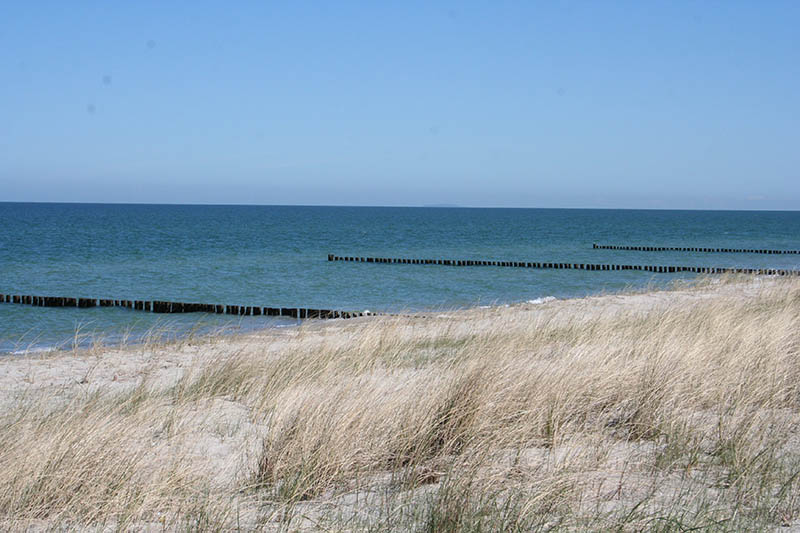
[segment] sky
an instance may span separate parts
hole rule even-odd
[[[0,201],[346,205],[410,205],[453,204],[467,206],[728,209],[800,209],[800,1],[476,2],[342,2],[3,2],[0,6]]]

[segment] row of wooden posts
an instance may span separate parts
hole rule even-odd
[[[463,266],[482,266],[515,267],[545,269],[570,269],[596,271],[628,270],[661,273],[673,273],[684,272],[713,274],[718,273],[728,273],[791,276],[800,276],[800,270],[776,269],[763,269],[720,267],[665,266],[645,265],[593,264],[568,263],[530,262],[478,260],[426,259],[337,256],[333,254],[328,254],[328,261],[342,261],[355,262],[430,265]]]
[[[119,300],[109,299],[55,297],[0,294],[0,303],[23,304],[42,307],[73,307],[82,308],[105,307],[123,307],[134,310],[156,313],[185,313],[200,312],[244,316],[258,316],[289,317],[297,319],[334,319],[339,318],[346,319],[373,315],[377,313],[303,308],[283,308],[235,305],[208,304],[162,301]]]
[[[297,319],[329,319],[342,318],[346,319],[377,314],[368,312],[355,312],[323,309],[291,308],[191,303],[154,300],[150,301],[60,297],[0,294],[0,303],[11,303],[45,307],[73,307],[82,308],[105,307],[123,307],[134,310],[156,313],[185,313],[200,312],[244,316],[258,316],[289,317]],[[544,269],[569,269],[593,271],[644,271],[656,273],[678,273],[682,272],[716,274],[727,273],[790,276],[800,276],[800,270],[751,268],[599,264],[471,260],[339,256],[328,254],[328,261],[429,265],[518,267]],[[746,250],[724,249],[617,246],[592,244],[594,249],[601,249],[659,251],[705,251],[761,253],[799,253],[794,251]]]
[[[594,243],[592,249],[622,250],[631,251],[654,251],[658,252],[665,251],[694,252],[723,253],[739,253],[762,254],[800,254],[800,250],[780,250],[758,249],[718,248],[686,247],[665,247],[643,246],[615,245],[601,245]]]

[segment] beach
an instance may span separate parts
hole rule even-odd
[[[188,336],[179,340],[2,357],[0,377],[0,523],[4,529],[353,531],[462,530],[639,529],[697,527],[737,530],[797,526],[800,401],[800,282],[785,279],[730,277],[659,289],[397,316],[306,322],[301,327],[272,329],[235,336]]]
[[[0,532],[345,532],[384,533],[800,531],[800,150],[793,149],[800,113],[798,62],[800,4],[791,2],[661,2],[641,6],[612,2],[349,2],[326,6],[292,2],[196,3],[46,3],[6,2],[1,36],[3,124],[0,140]]]

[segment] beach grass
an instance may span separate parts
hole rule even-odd
[[[176,343],[153,342],[127,347],[4,359],[0,421],[0,525],[5,529],[53,529],[229,531],[398,531],[767,530],[800,522],[800,281],[733,278],[679,289],[434,314],[426,317],[377,317],[304,326],[266,334],[235,337],[196,337]]]

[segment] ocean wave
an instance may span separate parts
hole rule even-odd
[[[17,350],[6,352],[9,355],[27,355],[31,354],[48,352],[52,351],[56,349],[55,347],[50,347],[45,346],[41,347],[33,347]]]
[[[532,304],[541,304],[546,303],[557,300],[558,299],[552,296],[546,296],[544,297],[537,298],[530,300],[528,300],[527,303]]]

